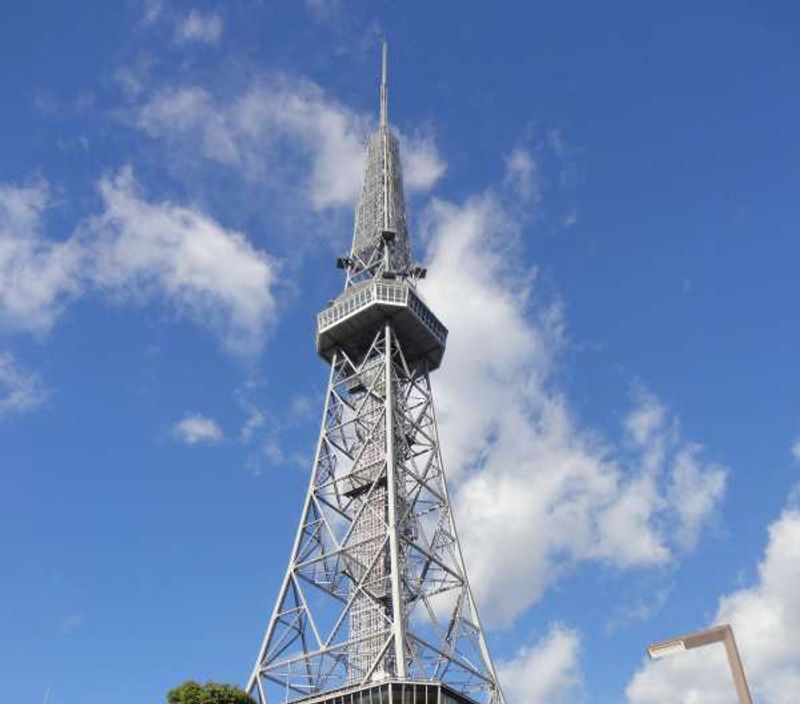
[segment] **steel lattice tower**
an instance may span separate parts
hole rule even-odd
[[[349,256],[337,258],[337,265],[346,272],[345,290],[317,316],[317,350],[331,368],[313,469],[289,564],[247,688],[263,704],[293,701],[346,704],[464,704],[504,704],[466,573],[445,481],[429,376],[441,363],[448,331],[418,295],[417,284],[426,272],[412,262],[397,138],[388,125],[387,50],[384,44],[380,98],[380,126],[369,142],[363,188],[356,210],[353,243]]]

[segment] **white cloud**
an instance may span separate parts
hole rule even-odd
[[[17,363],[12,355],[6,352],[0,352],[0,420],[9,415],[34,409],[40,406],[46,399],[46,393],[38,376],[24,369]]]
[[[250,442],[254,435],[262,429],[267,422],[267,417],[264,411],[259,408],[256,404],[246,399],[242,399],[240,402],[246,413],[246,418],[239,433],[241,441],[246,444]]]
[[[117,294],[122,293],[134,298],[164,298],[198,322],[207,325],[221,336],[232,351],[251,355],[259,349],[266,328],[275,316],[275,305],[272,290],[275,280],[275,264],[267,255],[255,249],[241,233],[227,230],[211,218],[193,209],[166,202],[154,204],[143,199],[137,194],[131,170],[124,170],[112,178],[105,178],[99,183],[105,211],[87,222],[84,237],[93,254],[92,278],[96,285]]]
[[[520,267],[519,239],[526,214],[508,201],[508,194],[489,190],[458,205],[435,199],[423,214],[423,230],[428,243],[429,277],[424,283],[424,294],[450,330],[446,360],[434,381],[443,450],[454,489],[456,509],[470,575],[488,623],[509,626],[558,576],[581,562],[590,561],[621,569],[654,567],[668,563],[679,550],[690,548],[720,498],[724,487],[724,469],[703,459],[700,447],[683,439],[677,419],[652,395],[641,389],[634,394],[634,408],[623,422],[623,442],[612,444],[578,422],[553,378],[563,341],[563,321],[557,305],[545,305],[535,297],[536,271]],[[508,190],[519,200],[518,183]]]
[[[70,299],[80,293],[82,287],[79,274],[83,253],[73,240],[48,239],[43,232],[43,218],[50,199],[47,184],[39,183],[30,187],[0,186],[0,325],[8,329],[44,332],[50,329],[61,311]]]
[[[537,162],[529,150],[522,147],[515,147],[506,159],[506,184],[515,190],[520,197],[538,202],[541,198],[540,181]]]
[[[175,34],[176,40],[180,43],[187,43],[194,42],[210,44],[214,44],[218,42],[222,34],[224,23],[222,18],[219,14],[212,12],[206,13],[193,8],[187,15],[176,22]]]
[[[695,547],[698,541],[701,529],[725,491],[725,471],[722,466],[703,461],[700,457],[702,447],[692,442],[681,447],[675,457],[667,493],[668,504],[675,509],[679,518],[676,539],[681,546],[691,549]]]
[[[247,356],[259,350],[266,330],[275,317],[274,289],[277,264],[263,252],[255,249],[240,232],[229,230],[198,210],[168,202],[155,203],[146,200],[137,193],[132,172],[125,168],[114,177],[102,178],[99,184],[104,210],[84,220],[73,235],[65,239],[50,238],[44,231],[44,212],[50,196],[44,184],[26,188],[0,187],[0,324],[7,329],[40,332],[49,330],[71,299],[99,290],[113,297],[134,300],[162,299],[220,335],[230,350]]]
[[[534,645],[521,647],[512,660],[499,663],[498,675],[503,687],[503,692],[509,704],[574,704],[582,700],[583,684],[579,665],[580,639],[576,631],[557,625],[552,627],[546,636]]]
[[[446,172],[447,165],[439,152],[434,140],[431,136],[422,136],[416,135],[411,138],[405,138],[403,145],[403,167],[404,185],[411,192],[423,192],[432,188]]]
[[[662,430],[667,423],[666,411],[656,397],[640,387],[635,390],[638,402],[634,410],[625,418],[624,426],[630,440],[641,448],[649,447],[651,452],[647,459],[650,464],[657,464],[660,460],[664,451],[663,443],[659,440],[663,434]],[[667,430],[669,434],[674,433],[675,428],[671,428]]]
[[[200,154],[219,163],[236,164],[245,157],[232,137],[232,132],[225,115],[217,111],[210,94],[203,89],[196,87],[183,87],[162,92],[142,107],[137,115],[137,125],[152,137],[179,137],[191,136],[199,139]]]
[[[702,528],[712,514],[715,506],[722,497],[725,487],[725,467],[702,458],[702,446],[681,440],[680,425],[677,418],[671,417],[655,396],[642,387],[634,389],[635,407],[624,421],[628,441],[637,449],[642,467],[651,487],[668,463],[668,478],[664,487],[663,507],[673,512],[677,519],[674,530],[674,538],[677,545],[685,549],[693,549],[696,545]]]
[[[790,507],[770,526],[768,544],[764,558],[759,566],[757,583],[751,587],[738,590],[720,599],[713,623],[730,623],[733,627],[755,700],[767,704],[792,704],[800,700],[800,591],[797,587],[800,582],[800,510]],[[717,704],[725,704],[735,697],[722,646],[714,646],[643,664],[627,688],[627,700],[632,704],[659,704],[663,702]]]
[[[194,445],[200,443],[216,443],[222,440],[224,436],[223,432],[214,420],[198,413],[189,414],[179,421],[174,424],[172,430],[174,436],[183,442],[189,445]]]
[[[360,191],[364,165],[364,138],[374,126],[374,117],[356,112],[332,98],[313,82],[299,77],[273,75],[260,77],[239,95],[222,98],[199,86],[184,86],[158,91],[136,110],[132,123],[151,137],[164,140],[195,156],[199,153],[207,159],[234,168],[249,180],[287,189],[299,181],[301,195],[308,198],[314,211],[352,205]],[[445,172],[446,166],[430,135],[415,135],[402,138],[407,187],[410,192],[429,190]]]

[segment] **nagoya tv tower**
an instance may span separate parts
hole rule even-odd
[[[363,189],[356,209],[352,251],[336,260],[346,276],[344,290],[317,317],[316,350],[331,366],[313,469],[288,567],[247,687],[260,704],[299,702],[306,704],[505,704],[469,585],[446,485],[429,376],[441,364],[448,331],[423,300],[416,287],[427,272],[413,262],[405,206],[398,140],[388,125],[387,47],[384,43],[380,95],[380,125],[369,141]]]

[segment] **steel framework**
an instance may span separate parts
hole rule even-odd
[[[386,48],[384,44],[380,127],[369,143],[364,187],[357,209],[352,251],[337,261],[347,274],[344,292],[317,317],[317,348],[331,367],[314,464],[289,564],[247,688],[263,704],[301,700],[320,702],[346,701],[465,702],[504,704],[467,577],[448,494],[439,443],[429,373],[440,363],[448,331],[419,297],[415,284],[425,271],[412,265],[397,140],[387,124]],[[407,692],[395,700],[393,691]]]

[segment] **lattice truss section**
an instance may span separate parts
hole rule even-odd
[[[425,369],[410,369],[389,324],[377,334],[363,360],[355,361],[340,352],[333,361],[314,466],[289,566],[248,687],[261,704],[295,700],[347,686],[365,685],[390,677],[419,681],[439,680],[483,704],[503,703],[465,572],[446,488],[428,374]]]
[[[406,272],[411,264],[411,255],[398,139],[388,126],[383,126],[371,137],[368,145],[365,174],[361,195],[356,209],[353,242],[351,253],[351,267],[348,274],[348,286],[379,275],[385,270],[393,272]],[[384,247],[388,244],[382,239],[387,231],[393,234],[388,258],[384,256]]]

